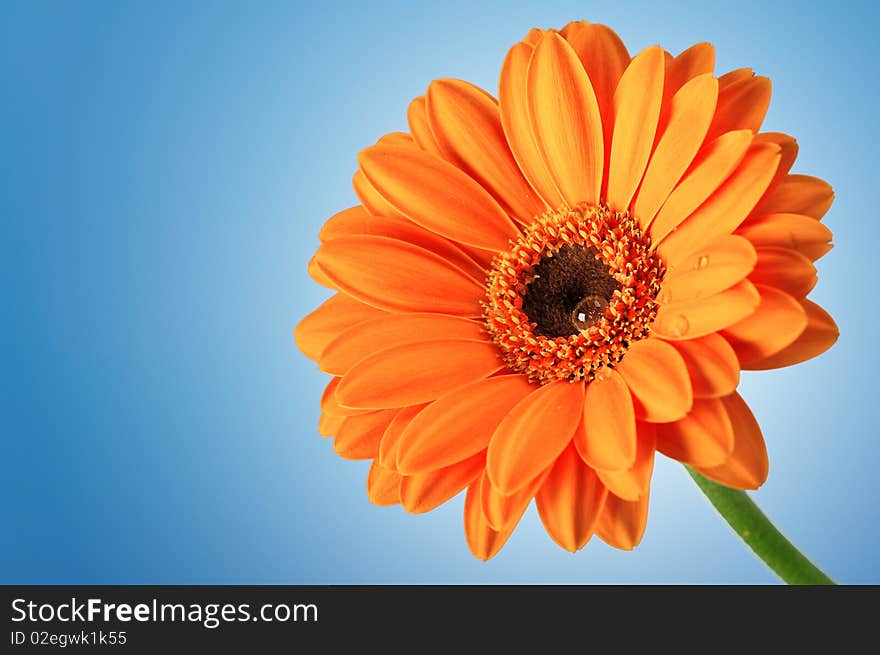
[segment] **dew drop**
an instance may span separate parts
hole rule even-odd
[[[681,314],[677,314],[668,319],[668,329],[671,334],[676,337],[681,337],[686,334],[690,326],[687,317]]]
[[[578,331],[582,331],[586,330],[594,324],[603,315],[608,304],[608,300],[604,297],[600,295],[589,295],[585,297],[576,305],[571,314],[571,319],[575,327]]]
[[[695,267],[697,269],[701,269],[706,267],[709,263],[709,255],[703,255],[699,257],[699,258]]]

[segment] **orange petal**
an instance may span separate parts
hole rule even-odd
[[[685,416],[692,406],[693,398],[689,374],[683,358],[673,346],[658,339],[649,338],[633,343],[617,367],[618,371],[633,395],[636,418],[651,422],[667,422],[677,420]]]
[[[665,79],[665,86],[669,91],[668,96],[672,96],[689,81],[704,74],[714,73],[715,55],[714,47],[709,43],[703,42],[696,44],[685,50],[675,57],[667,69]]]
[[[629,389],[620,374],[615,370],[608,369],[599,375],[587,385],[582,420],[574,436],[575,445],[585,462],[594,468],[609,470],[625,470],[634,465],[637,447],[636,423],[633,405]]]
[[[397,412],[396,409],[365,413],[357,416],[350,416],[345,418],[338,430],[334,442],[334,449],[339,456],[345,459],[359,460],[376,458],[379,453],[379,447],[382,436]]]
[[[335,392],[341,379],[338,377],[333,377],[325,388],[320,401],[320,407],[322,411],[328,414],[341,417],[358,415],[368,412],[372,410],[356,410],[340,406],[336,401],[335,396]]]
[[[344,294],[337,293],[324,302],[315,310],[300,321],[294,331],[295,340],[297,345],[306,356],[313,360],[317,360],[328,343],[334,339],[341,331],[360,322],[384,315],[382,311],[360,302]]]
[[[746,318],[726,328],[723,334],[734,349],[743,367],[753,362],[763,359],[781,351],[795,341],[804,331],[808,323],[805,310],[797,300],[773,287],[761,285],[755,285],[760,294],[760,303],[755,312]]]
[[[649,494],[645,493],[638,501],[628,501],[620,499],[612,494],[608,495],[595,530],[596,534],[609,545],[616,548],[627,550],[631,550],[640,543],[646,527],[649,503]]]
[[[799,363],[818,356],[830,348],[837,341],[839,334],[839,330],[832,317],[819,306],[811,301],[805,299],[802,304],[807,316],[807,326],[798,338],[791,344],[782,350],[766,358],[750,362],[745,368],[753,370],[763,370],[783,367]]]
[[[326,275],[317,263],[313,256],[309,261],[307,271],[311,279],[320,285],[326,288],[337,290],[332,281]]]
[[[502,420],[516,404],[536,388],[521,374],[492,377],[460,388],[436,400],[409,425],[402,436],[397,455],[397,468],[403,473],[410,474],[433,470],[447,466],[467,458],[488,447],[492,435]]]
[[[377,144],[401,146],[407,146],[417,148],[418,146],[410,134],[403,132],[392,132],[384,135],[378,139]]]
[[[709,131],[709,138],[714,138],[729,131],[747,129],[757,133],[768,110],[772,88],[770,80],[765,77],[757,76],[739,80],[723,87],[719,93],[717,109]]]
[[[609,491],[621,499],[634,501],[648,493],[654,462],[654,456],[656,445],[656,424],[644,422],[637,422],[637,445],[635,463],[628,469],[617,471],[607,471],[596,468],[596,474]]]
[[[634,57],[621,78],[614,95],[614,129],[608,176],[607,200],[610,207],[622,211],[627,209],[644,173],[654,142],[662,101],[665,66],[663,51],[659,46],[650,46]]]
[[[480,480],[478,479],[469,486],[465,501],[464,516],[464,522],[466,541],[470,550],[474,556],[484,561],[491,559],[499,552],[514,530],[519,520],[514,521],[505,529],[501,531],[496,531],[489,526],[482,512],[480,498]]]
[[[557,207],[563,204],[563,199],[541,155],[533,135],[529,115],[527,75],[533,47],[524,43],[519,43],[510,49],[502,67],[499,90],[499,106],[502,124],[508,144],[524,176],[548,206]]]
[[[753,79],[755,76],[753,69],[747,67],[730,71],[718,77],[720,88],[727,88],[738,81]]]
[[[377,461],[386,469],[397,471],[397,454],[401,436],[412,420],[430,404],[420,404],[400,409],[383,434],[380,445]]]
[[[374,460],[370,468],[367,479],[367,491],[370,502],[378,506],[389,506],[401,503],[399,489],[401,480],[401,476],[395,472],[380,465],[378,460]]]
[[[567,550],[574,552],[584,547],[592,535],[606,498],[608,492],[593,470],[586,466],[571,444],[556,461],[548,476],[541,486],[536,497],[536,503],[540,517],[547,532],[556,543]]]
[[[504,495],[493,487],[487,475],[482,476],[480,484],[480,496],[481,508],[488,524],[492,528],[499,531],[513,523],[517,522],[534,497],[546,478],[550,471],[550,466],[546,471],[542,472],[535,480],[531,481],[519,490],[510,495]]]
[[[834,193],[832,187],[825,181],[815,177],[804,175],[787,175],[761,202],[753,212],[755,216],[778,213],[801,214],[817,219],[821,219],[830,207],[834,199]]]
[[[672,97],[668,122],[647,167],[644,179],[633,206],[633,212],[643,228],[647,227],[692,162],[702,144],[715,109],[718,91],[717,80],[709,73],[693,79],[686,84]]]
[[[572,438],[583,413],[584,384],[560,380],[538,388],[515,405],[498,426],[492,436],[487,455],[487,472],[494,487],[504,494],[512,494],[534,479],[551,464]]]
[[[621,77],[631,60],[628,51],[619,36],[607,26],[582,22],[570,30],[565,36],[576,53],[588,76],[595,93],[602,123],[604,160],[603,171],[609,170],[614,123],[614,93]],[[606,196],[607,176],[604,181],[601,197]]]
[[[441,159],[408,147],[374,146],[361,151],[358,158],[361,168],[368,180],[388,204],[418,225],[457,242],[484,249],[498,250],[507,249],[509,240],[520,233],[515,225],[494,199],[476,182],[455,166]]]
[[[831,249],[832,233],[826,226],[809,216],[796,214],[778,213],[750,219],[737,230],[738,234],[748,239],[757,247],[769,247],[776,246],[796,250],[814,262]]]
[[[788,174],[796,159],[799,148],[796,140],[787,134],[775,132],[768,132],[755,135],[754,143],[773,143],[779,146],[781,158],[779,166],[770,187],[771,189]]]
[[[482,324],[465,318],[440,314],[422,313],[388,315],[359,323],[342,332],[324,348],[319,360],[319,369],[332,375],[343,376],[356,364],[367,356],[384,349],[408,343],[441,339],[457,339],[480,340],[484,336]]]
[[[318,431],[321,436],[326,437],[330,437],[336,434],[346,418],[342,416],[333,415],[322,412],[318,424]]]
[[[462,491],[476,479],[484,469],[485,461],[485,453],[480,453],[466,460],[436,471],[410,476],[404,476],[401,482],[400,489],[401,504],[408,512],[417,514],[430,511],[444,503]]]
[[[407,219],[399,216],[370,216],[362,209],[364,221],[350,220],[343,224],[335,223],[330,234],[322,241],[327,241],[341,236],[358,235],[367,235],[382,236],[401,240],[420,247],[439,255],[467,273],[477,281],[482,281],[485,277],[483,264],[474,259],[464,246],[455,245],[449,240],[419,226]]]
[[[715,398],[725,396],[734,392],[739,382],[740,368],[736,353],[727,341],[719,334],[709,334],[700,338],[689,340],[672,342],[684,359],[690,378],[695,398]]]
[[[459,80],[444,79],[432,82],[427,93],[427,109],[432,131],[445,158],[457,164],[494,196],[513,217],[527,223],[535,216],[541,214],[548,209],[523,176],[508,146],[501,123],[497,101],[480,88]]]
[[[803,299],[813,288],[818,280],[815,267],[807,257],[796,251],[787,248],[773,247],[762,247],[757,249],[757,263],[754,270],[749,277],[753,283],[772,286],[798,299]]]
[[[669,270],[662,283],[658,299],[662,304],[694,300],[721,292],[747,277],[752,271],[758,258],[755,249],[747,239],[733,235],[722,235],[709,243],[703,248],[683,260],[679,265]]]
[[[675,302],[660,306],[651,329],[657,336],[667,340],[681,340],[698,338],[723,329],[745,318],[754,312],[760,302],[760,294],[748,280],[744,280],[733,287],[715,295],[691,301]]]
[[[733,427],[722,400],[715,398],[695,399],[691,412],[684,418],[678,421],[659,425],[657,429],[657,449],[668,457],[693,465],[711,467],[723,464],[732,453],[734,446],[734,436]]]
[[[734,448],[732,454],[722,465],[715,467],[695,467],[699,473],[721,484],[738,489],[758,489],[768,477],[769,465],[765,443],[758,424],[746,403],[738,394],[735,393],[722,399],[733,427],[734,435]]]
[[[739,167],[721,187],[671,234],[660,243],[657,251],[666,263],[674,266],[685,257],[716,237],[733,232],[748,215],[760,198],[772,179],[780,159],[778,146],[774,144],[759,144],[751,147]]]
[[[404,344],[379,351],[361,360],[343,379],[336,391],[337,402],[346,407],[376,409],[408,406],[435,400],[443,395],[468,384],[487,377],[502,367],[496,345],[486,341],[445,339]]]
[[[407,111],[407,119],[410,130],[414,140],[423,151],[438,157],[443,156],[431,130],[427,115],[426,100],[423,95],[412,100]]]
[[[370,214],[365,210],[363,206],[359,205],[339,212],[328,219],[319,231],[318,236],[322,243],[338,236],[343,236],[349,234],[361,234],[366,233],[370,218]]]
[[[370,235],[341,237],[323,244],[316,253],[318,263],[337,287],[359,300],[380,309],[399,312],[433,312],[475,317],[482,315],[478,300],[485,294],[482,286],[469,275],[435,253],[400,240]]]
[[[551,175],[567,204],[574,206],[580,202],[598,203],[602,184],[604,152],[601,118],[595,94],[589,79],[575,52],[559,33],[548,32],[535,47],[529,65],[527,79],[529,115],[536,144]]]
[[[751,132],[744,130],[726,134],[707,144],[695,160],[691,168],[665,201],[650,226],[650,235],[656,244],[674,230],[683,220],[697,209],[731,174],[742,161],[752,140]]]
[[[357,197],[371,216],[391,216],[404,218],[402,214],[384,200],[384,199],[367,179],[362,170],[357,170],[352,179],[352,185]]]

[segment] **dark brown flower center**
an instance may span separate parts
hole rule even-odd
[[[522,302],[522,308],[530,321],[536,324],[535,331],[537,335],[549,337],[567,337],[587,329],[605,314],[605,309],[619,285],[614,279],[594,248],[579,244],[567,244],[555,252],[548,252],[534,269],[534,277],[527,287]]]

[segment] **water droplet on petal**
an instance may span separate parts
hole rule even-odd
[[[709,255],[701,255],[698,260],[695,268],[700,269],[705,268],[709,263]]]
[[[669,319],[667,324],[669,333],[670,333],[675,337],[683,337],[687,332],[690,326],[687,317],[682,314],[676,314]]]

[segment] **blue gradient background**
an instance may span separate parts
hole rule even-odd
[[[3,3],[0,20],[3,315],[0,583],[770,583],[776,580],[727,529],[677,463],[658,461],[647,534],[636,552],[617,552],[596,540],[576,556],[558,549],[545,535],[533,508],[499,557],[486,565],[470,556],[462,536],[462,496],[424,517],[369,505],[364,488],[367,464],[340,460],[315,430],[324,377],[294,348],[291,330],[327,293],[307,279],[306,266],[324,218],[356,201],[350,186],[357,151],[388,131],[405,129],[405,107],[436,76],[462,77],[494,91],[505,50],[532,26],[559,26],[576,17],[610,24],[634,52],[658,41],[673,53],[704,39],[717,45],[719,72],[748,65],[774,79],[774,98],[764,128],[796,134],[802,149],[795,170],[831,180],[838,198],[825,220],[835,233],[836,248],[820,262],[820,283],[812,296],[837,318],[844,336],[830,353],[791,370],[743,375],[742,391],[763,425],[771,457],[771,476],[755,498],[780,527],[830,574],[845,583],[880,583],[877,392],[877,120],[877,16],[870,3],[826,3],[818,10],[801,3],[578,2],[528,2],[358,3]]]

